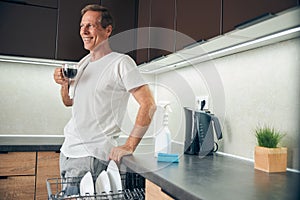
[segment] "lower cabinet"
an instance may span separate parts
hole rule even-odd
[[[173,200],[173,198],[172,198],[161,190],[161,188],[152,182],[148,180],[146,180],[146,188],[145,199],[148,200],[158,200],[156,199],[165,200]]]
[[[36,165],[36,152],[7,152],[5,153],[1,153],[0,156],[0,174],[1,178],[10,176],[27,175],[35,175]]]
[[[34,199],[35,183],[35,176],[7,176],[9,177],[1,178],[0,181],[0,199],[10,200],[23,199],[30,200]]]
[[[47,178],[54,178],[59,177],[59,153],[53,152],[10,152],[6,153],[0,153],[0,199],[11,200],[21,199],[36,200],[42,200],[48,199],[48,195],[46,186],[46,182]]]
[[[59,153],[53,152],[38,152],[37,161],[36,183],[36,200],[44,200],[48,198],[48,195],[46,185],[46,180],[49,178],[58,178],[60,177],[59,166]]]
[[[21,199],[34,199],[35,193],[35,182],[36,160],[36,152],[9,152],[7,153],[1,153],[0,156],[0,199],[10,200]]]

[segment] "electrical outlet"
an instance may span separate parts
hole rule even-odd
[[[205,102],[203,109],[204,110],[208,110],[209,100],[208,102],[209,96],[207,95],[203,96],[196,96],[195,98],[195,102],[196,110],[201,110],[202,101],[203,103]]]

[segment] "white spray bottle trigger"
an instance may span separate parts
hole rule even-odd
[[[167,111],[172,112],[172,110],[170,106],[170,102],[168,101],[161,101],[157,104],[160,106],[165,110],[163,111]]]

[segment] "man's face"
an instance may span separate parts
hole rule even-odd
[[[80,25],[80,34],[84,44],[84,47],[86,50],[93,51],[96,46],[97,46],[104,41],[107,40],[111,33],[111,26],[106,27],[108,28],[103,29],[100,23],[101,19],[101,13],[94,11],[87,11],[82,17]]]

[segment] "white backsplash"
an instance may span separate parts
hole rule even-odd
[[[61,101],[60,90],[60,86],[54,82],[53,77],[55,66],[50,66],[51,61],[47,61],[48,65],[37,64],[39,59],[34,59],[36,64],[19,62],[23,58],[17,58],[18,62],[5,61],[0,61],[0,96],[1,94],[0,105],[1,110],[0,117],[0,135],[63,135],[63,129],[65,125],[71,117],[71,108],[65,107]],[[129,102],[129,106],[126,115],[125,122],[122,129],[125,134],[129,134],[132,127],[133,127],[138,106],[135,100],[131,97]],[[145,80],[151,82],[154,77],[145,75]],[[150,136],[153,131],[153,125],[151,125],[150,132]],[[151,89],[155,89],[151,85]],[[30,60],[28,57],[26,61]]]
[[[70,109],[64,107],[60,99],[60,87],[54,82],[53,77],[54,67],[31,64],[8,62],[0,62],[0,92],[1,96],[0,105],[1,110],[0,119],[0,134],[47,134],[51,135],[62,134],[63,126],[67,121],[70,115]]]
[[[218,116],[221,122],[223,129],[223,138],[220,142],[220,151],[227,153],[252,159],[256,140],[254,134],[255,128],[260,125],[269,125],[287,134],[281,145],[288,147],[289,151],[288,167],[299,169],[299,142],[300,80],[299,76],[300,72],[300,38],[295,39],[275,44],[217,59],[213,61],[202,63],[195,66],[186,67],[178,70],[164,73],[157,76],[157,83],[167,86],[168,93],[158,91],[157,97],[160,99],[170,98],[171,101],[176,102],[173,106],[176,111],[170,114],[170,129],[173,134],[172,137],[175,141],[184,142],[184,118],[182,106],[194,107],[195,103],[195,96],[200,96],[209,94],[211,99],[210,110]],[[211,73],[207,72],[211,69]],[[180,109],[176,107],[180,105]]]

